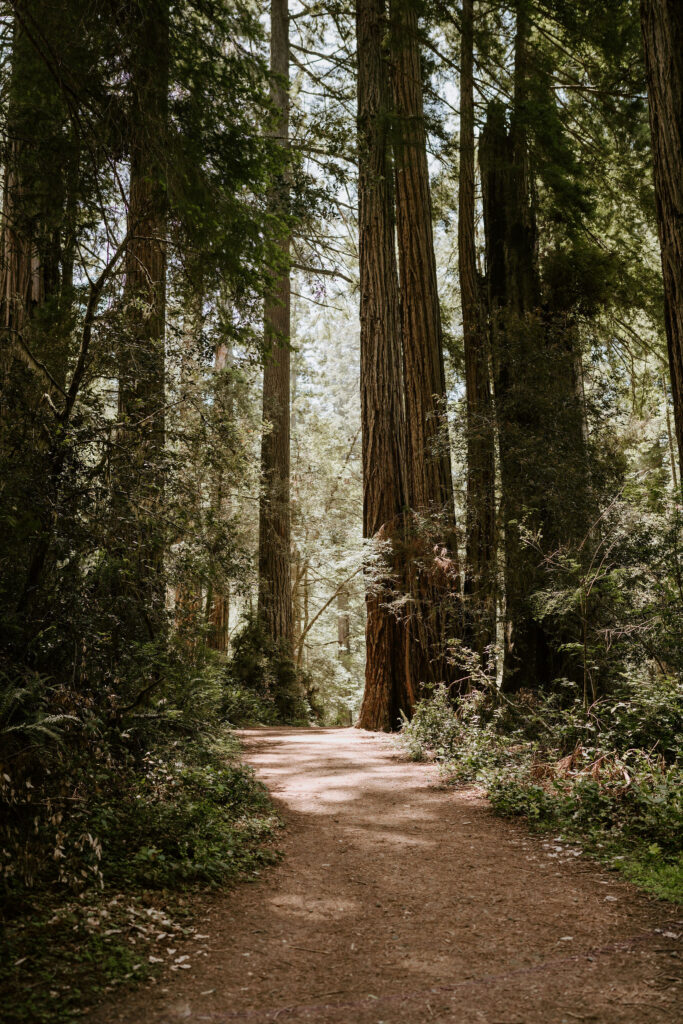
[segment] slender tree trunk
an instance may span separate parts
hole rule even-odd
[[[678,489],[678,484],[676,464],[676,458],[674,446],[674,440],[671,419],[668,391],[666,380],[662,380],[662,388],[666,419],[668,443],[673,487],[675,491]]]
[[[263,416],[264,428],[261,457],[263,482],[259,518],[259,574],[258,615],[269,635],[284,652],[291,656],[293,637],[293,617],[290,556],[291,536],[290,503],[290,274],[287,268],[280,275],[265,302],[265,342],[267,354],[263,384]],[[289,25],[288,0],[271,0],[271,98],[280,115],[276,137],[284,148],[289,145],[289,100],[287,88],[289,68]],[[288,188],[284,181],[281,190],[273,198],[275,213],[280,212]],[[281,239],[283,263],[286,267],[289,258],[290,240],[288,236]]]
[[[296,664],[300,664],[302,654],[301,647],[303,640],[303,615],[302,600],[303,578],[303,568],[300,551],[295,544],[293,551],[293,557],[292,561],[293,569],[292,594],[293,620],[293,643],[294,659]]]
[[[523,523],[532,532],[541,526],[539,500],[534,478],[540,456],[539,447],[543,426],[536,394],[540,380],[533,379],[543,357],[542,328],[532,306],[525,303],[534,295],[534,284],[522,278],[530,269],[529,235],[519,210],[519,195],[512,136],[506,131],[504,110],[497,104],[490,105],[480,148],[486,234],[487,272],[502,494],[501,507],[504,547],[505,609],[503,689],[535,688],[548,675],[548,652],[544,634],[534,615],[529,599],[538,587],[539,552],[524,542],[519,530]]]
[[[665,319],[680,477],[683,483],[683,6],[679,0],[641,0],[641,20],[647,77],[656,205],[663,274]]]
[[[126,547],[120,555],[132,594],[137,598],[136,614],[142,614],[148,636],[156,636],[163,628],[165,607],[163,502],[164,484],[166,245],[167,213],[165,173],[169,75],[169,0],[151,0],[143,6],[132,4],[131,35],[133,42],[133,61],[131,69],[130,152],[130,174],[128,220],[129,239],[125,259],[124,303],[126,318],[125,336],[119,357],[119,389],[118,412],[122,426],[117,439],[118,453],[114,470],[114,509],[124,521],[116,526]]]
[[[405,664],[405,628],[402,620],[389,605],[397,579],[402,583],[401,549],[403,512],[408,502],[405,449],[405,424],[403,411],[399,299],[392,210],[391,169],[388,132],[391,103],[388,68],[381,51],[387,28],[383,0],[356,0],[358,77],[359,229],[361,353],[361,414],[364,505],[363,512],[363,536],[384,543],[386,557],[378,579],[370,581],[366,593],[366,661],[365,690],[358,725],[363,728],[388,731],[398,727],[401,711],[410,714],[415,698]]]
[[[228,579],[224,579],[221,583],[209,585],[207,596],[206,615],[209,626],[208,645],[211,649],[224,653],[228,650],[230,619],[230,585]],[[213,512],[213,520],[219,530],[224,517],[228,515],[230,507],[230,494],[226,492],[223,470],[219,467],[217,471],[218,475],[214,482],[212,498]],[[214,375],[224,373],[232,361],[232,353],[226,344],[221,343],[216,348],[214,360]],[[223,399],[224,391],[220,389],[222,399],[220,405],[222,415],[230,420],[234,418],[234,404],[231,390],[228,394],[227,400]]]
[[[341,661],[351,653],[350,640],[350,622],[348,593],[345,589],[341,589],[337,596],[337,614],[338,636],[338,656]]]
[[[407,489],[411,513],[408,574],[409,604],[406,659],[416,694],[424,683],[443,680],[447,675],[446,640],[459,635],[453,588],[458,579],[453,488],[447,415],[442,333],[434,245],[417,12],[409,0],[391,0],[391,34],[395,128],[393,136],[402,345],[406,422]],[[439,566],[449,558],[453,571],[441,577],[434,555],[435,547],[439,553]]]
[[[458,216],[459,273],[463,323],[467,417],[467,485],[465,595],[466,605],[467,642],[481,654],[495,639],[496,595],[495,492],[495,427],[490,381],[488,342],[485,323],[483,295],[477,271],[475,231],[475,168],[473,59],[474,39],[474,0],[463,0],[461,28],[460,129],[460,154]]]
[[[228,649],[228,642],[230,623],[230,589],[227,582],[222,593],[213,593],[209,611],[209,622],[210,630],[208,640],[208,647],[224,654]]]
[[[202,281],[198,280],[194,289],[186,298],[183,320],[180,363],[178,372],[179,398],[178,413],[181,438],[185,438],[185,469],[179,484],[183,490],[183,503],[188,521],[179,538],[185,545],[189,540],[193,525],[201,522],[203,514],[202,508],[205,485],[205,475],[197,439],[197,432],[201,422],[201,416],[195,400],[200,376],[200,354],[202,345],[204,290]],[[182,634],[190,649],[194,651],[198,638],[198,629],[206,621],[203,600],[203,580],[194,570],[191,559],[181,560],[178,566],[178,577],[175,588],[174,623],[177,632]]]

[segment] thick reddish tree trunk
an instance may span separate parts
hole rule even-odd
[[[290,276],[288,269],[281,273],[265,300],[264,321],[266,356],[263,385],[262,489],[259,514],[259,570],[258,615],[269,636],[284,653],[291,657],[293,638],[293,615],[290,552],[291,538],[290,497]],[[286,86],[289,70],[289,27],[288,0],[271,0],[271,98],[280,115],[276,136],[283,147],[288,147],[289,125],[289,99]],[[275,213],[280,210],[286,185],[283,181],[282,190],[272,198]],[[289,236],[281,240],[283,263],[287,266],[290,244]]]
[[[367,589],[366,660],[365,690],[358,725],[371,730],[392,730],[398,727],[401,712],[409,714],[415,700],[405,662],[405,628],[401,617],[389,606],[396,584],[402,585],[402,520],[408,498],[405,468],[405,424],[403,411],[399,298],[395,250],[391,182],[392,172],[388,134],[391,102],[388,68],[381,51],[387,28],[383,0],[356,0],[358,74],[359,228],[361,351],[361,412],[364,506],[363,511],[363,536],[384,543],[383,565]]]
[[[683,4],[678,0],[641,0],[641,19],[647,77],[657,217],[663,271],[665,320],[680,474],[683,481]]]
[[[132,594],[148,635],[156,636],[164,625],[165,587],[163,568],[165,533],[161,512],[164,487],[165,402],[165,336],[167,193],[165,182],[165,144],[168,110],[169,65],[169,13],[167,0],[150,0],[143,8],[133,5],[131,27],[135,45],[131,69],[130,152],[130,174],[128,220],[129,237],[125,258],[124,302],[126,313],[125,334],[119,356],[119,430],[113,478],[115,514],[123,519],[116,527],[127,545],[120,555],[126,579],[125,602]]]
[[[407,525],[407,580],[410,602],[407,610],[406,659],[416,694],[423,684],[444,680],[448,674],[447,643],[459,634],[458,566],[441,322],[434,245],[417,12],[409,0],[391,0],[391,42],[393,69],[394,124],[393,145],[396,194],[396,219],[400,277],[401,325],[406,423],[406,473],[411,520]]]
[[[495,488],[495,432],[484,303],[476,262],[475,210],[474,86],[473,82],[474,0],[463,0],[461,28],[460,129],[460,153],[458,215],[459,274],[463,323],[467,417],[467,479],[465,591],[466,635],[467,643],[481,654],[495,639],[496,597]]]
[[[572,658],[562,647],[572,636],[563,636],[561,627],[541,617],[534,596],[548,584],[542,565],[545,552],[550,553],[581,537],[585,511],[585,462],[581,448],[581,403],[577,393],[571,331],[562,330],[557,313],[543,310],[536,247],[536,221],[527,119],[529,87],[533,56],[529,48],[528,0],[518,0],[513,105],[508,129],[505,109],[497,102],[490,103],[480,148],[486,250],[487,282],[496,413],[500,460],[502,530],[505,548],[505,621],[502,689],[507,692],[547,685],[555,678],[572,676]]]
[[[66,401],[65,388],[73,335],[73,293],[69,249],[72,244],[78,159],[63,92],[55,85],[54,75],[30,26],[39,24],[46,40],[59,28],[63,40],[65,11],[44,0],[14,0],[9,80],[5,98],[2,203],[0,230],[0,444],[8,471],[14,459],[21,468],[13,483],[16,506],[23,523],[12,532],[14,564],[26,570],[23,586],[15,580],[21,624],[31,633],[31,617],[40,594],[39,585],[52,544],[58,504],[58,479],[67,453],[62,434],[54,432]],[[70,53],[62,55],[68,64]]]
[[[53,382],[61,387],[66,375],[67,328],[60,322],[56,305],[51,311],[51,323],[32,332],[32,317],[47,300],[56,299],[64,282],[62,240],[65,229],[66,181],[72,170],[73,155],[68,137],[63,101],[49,68],[24,27],[28,9],[49,34],[50,20],[60,16],[43,0],[35,0],[30,6],[24,1],[14,3],[11,68],[7,100],[7,140],[4,155],[2,213],[0,236],[0,392],[4,387],[15,359],[35,372],[37,404],[47,389],[58,406],[62,398],[40,366],[48,368]],[[36,444],[45,446],[36,422]]]

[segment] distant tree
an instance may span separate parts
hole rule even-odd
[[[44,25],[53,18],[52,4],[16,3],[12,26],[11,69],[7,99],[7,137],[4,155],[2,226],[0,241],[0,293],[2,338],[0,344],[0,363],[5,387],[12,362],[17,358],[36,373],[40,382],[56,395],[56,385],[63,384],[66,352],[62,350],[49,352],[49,373],[55,376],[53,385],[38,364],[46,366],[40,329],[31,339],[31,318],[44,303],[57,298],[62,287],[68,285],[70,274],[65,258],[68,252],[68,241],[65,237],[67,180],[73,165],[73,149],[67,128],[67,116],[63,98],[56,87],[53,75],[36,50],[32,29],[34,18]],[[52,173],[58,160],[63,162],[56,175]],[[55,302],[50,315],[55,316],[57,307]]]

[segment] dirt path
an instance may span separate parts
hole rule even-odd
[[[355,730],[268,729],[242,733],[246,756],[273,793],[287,823],[283,862],[260,880],[216,901],[199,925],[208,955],[192,958],[193,969],[176,973],[96,1017],[107,1024],[175,1024],[179,1021],[345,1024],[471,1024],[574,1024],[578,1021],[632,1024],[683,1020],[680,984],[680,911],[638,895],[633,888],[591,863],[494,817],[476,792],[440,789],[437,769],[402,761],[388,738]]]

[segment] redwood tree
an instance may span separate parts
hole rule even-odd
[[[41,55],[42,35],[60,27],[60,14],[42,0],[14,3],[11,69],[7,99],[7,136],[3,160],[2,226],[0,232],[0,387],[6,384],[13,360],[18,360],[35,372],[39,399],[47,387],[56,401],[65,377],[67,352],[62,325],[58,323],[58,300],[61,292],[70,291],[70,273],[67,268],[69,220],[66,214],[67,187],[74,170],[75,149],[63,97]],[[48,330],[31,330],[33,317],[47,301],[51,302]],[[41,39],[36,38],[36,24],[40,27]],[[36,443],[43,444],[37,430]]]
[[[477,269],[475,227],[475,167],[473,58],[474,42],[474,0],[463,0],[461,28],[460,115],[460,152],[458,214],[459,275],[462,307],[467,415],[467,474],[465,586],[466,616],[466,640],[481,653],[495,638],[496,595],[495,536],[495,434],[484,304],[484,299]]]
[[[679,462],[683,471],[683,6],[679,0],[641,0],[641,19],[647,77],[657,219],[663,272],[665,320]]]
[[[366,591],[366,657],[365,690],[358,725],[366,729],[392,730],[398,726],[401,711],[409,713],[415,700],[405,662],[404,623],[390,606],[396,579],[401,577],[401,538],[403,513],[409,499],[405,464],[405,423],[403,410],[399,298],[394,236],[389,129],[391,97],[388,69],[382,50],[387,27],[383,0],[356,0],[358,80],[359,244],[360,279],[362,460],[363,464],[363,536],[385,544],[383,567]]]
[[[119,355],[118,433],[114,469],[114,511],[123,521],[120,537],[126,537],[130,546],[120,551],[120,561],[126,585],[122,603],[126,607],[128,593],[136,597],[136,614],[141,615],[144,633],[154,638],[162,628],[165,599],[163,510],[165,421],[165,336],[167,211],[166,152],[169,76],[169,0],[150,0],[144,5],[131,5],[129,30],[132,42],[128,134],[130,172],[124,294],[125,328]]]
[[[22,586],[15,580],[17,614],[30,633],[32,607],[47,555],[57,502],[54,467],[57,449],[65,450],[58,423],[68,400],[65,390],[71,342],[73,299],[71,259],[78,169],[78,143],[67,103],[43,57],[44,39],[59,38],[65,63],[71,63],[77,44],[72,44],[75,14],[71,4],[58,9],[43,0],[13,4],[11,67],[7,82],[3,166],[2,218],[0,225],[0,448],[8,460],[3,470],[20,489],[14,492],[13,503],[23,525],[15,531],[13,556],[25,555],[26,571]]]
[[[258,616],[268,635],[286,656],[291,656],[293,636],[293,613],[290,556],[291,533],[290,508],[290,281],[289,261],[290,237],[284,232],[280,241],[282,265],[265,300],[264,319],[264,335],[266,354],[263,384],[263,417],[264,427],[261,452],[262,484],[259,513],[259,569]],[[289,104],[288,87],[289,61],[289,23],[288,0],[271,0],[271,100],[278,114],[276,137],[283,149],[289,146]],[[284,211],[288,190],[285,178],[271,196],[275,219]]]
[[[573,638],[542,617],[533,601],[544,584],[543,558],[569,541],[580,541],[584,531],[586,466],[582,451],[582,411],[576,383],[572,330],[559,330],[555,309],[544,309],[538,260],[534,176],[530,155],[529,90],[533,67],[527,0],[518,0],[515,45],[514,96],[510,115],[498,101],[490,102],[480,147],[486,250],[487,285],[497,426],[500,460],[502,529],[505,552],[505,606],[503,691],[535,688],[572,673],[571,657],[562,646]]]
[[[454,615],[447,613],[455,608],[452,591],[458,587],[457,550],[441,324],[434,245],[417,12],[409,0],[391,0],[391,38],[393,73],[394,122],[393,145],[396,197],[396,222],[399,260],[401,328],[406,422],[406,476],[411,519],[406,552],[410,603],[407,615],[407,660],[415,693],[423,683],[443,680],[447,671],[446,642],[460,632]],[[450,572],[437,568],[450,564]],[[440,557],[434,558],[435,546]]]

